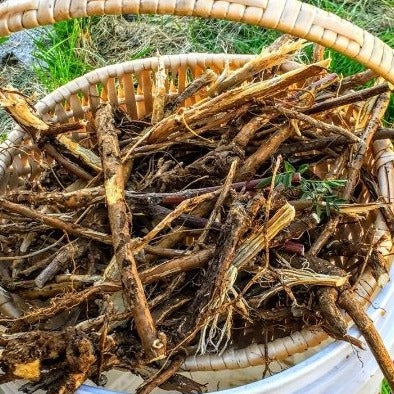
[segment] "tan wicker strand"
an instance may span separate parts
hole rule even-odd
[[[123,86],[116,90],[118,96],[116,101],[124,106],[130,116],[137,118],[137,103],[144,103],[145,95],[138,94],[135,85],[138,79],[136,73],[149,72],[152,79],[158,63],[158,58],[148,58],[106,67],[91,72],[59,88],[41,100],[36,106],[38,112],[42,117],[55,122],[66,122],[71,120],[75,115],[71,101],[79,97],[82,103],[73,106],[82,108],[85,116],[90,116],[100,102],[99,87],[108,86],[108,80],[112,79],[111,86],[118,81]],[[231,67],[239,67],[251,59],[250,55],[232,55],[188,54],[164,56],[164,64],[168,72],[173,74],[172,88],[179,92],[190,81],[181,82],[181,86],[175,86],[174,81],[180,81],[179,75],[189,68],[192,76],[196,76],[208,68],[216,68],[220,73],[228,62]],[[208,355],[186,358],[184,368],[192,371],[201,370],[210,370],[233,369],[265,364],[265,345],[254,344],[244,349],[226,351],[221,355]],[[281,361],[291,356],[317,346],[327,340],[327,335],[322,331],[311,328],[294,333],[289,337],[277,339],[267,344],[268,355],[271,360]],[[20,186],[23,177],[32,176],[32,161],[28,159],[33,146],[29,148],[29,140],[24,140],[23,150],[11,145],[8,140],[0,153],[0,161],[3,154],[9,162],[3,178],[2,187],[8,182],[11,189]],[[390,141],[384,140],[374,143],[375,166],[383,196],[388,201],[394,201],[393,165],[393,153]],[[379,243],[382,252],[387,254],[392,244],[383,216],[379,215],[374,224],[376,228],[375,242]],[[361,280],[358,292],[362,300],[371,300],[378,289],[377,283],[369,273],[365,273]],[[11,140],[14,139],[20,144],[24,134],[19,130],[14,130],[11,134]],[[107,87],[104,97],[108,100],[114,93]],[[293,63],[283,65],[284,69],[298,66]],[[10,167],[13,152],[18,153]],[[86,92],[88,99],[86,103],[82,104]],[[146,92],[146,88],[140,86],[139,91]],[[153,86],[150,80],[149,87]]]
[[[394,83],[394,52],[390,47],[366,31],[343,19],[333,14],[297,0],[168,0],[164,1],[156,0],[77,0],[25,0],[16,2],[9,0],[0,5],[0,35],[5,36],[20,30],[49,24],[63,20],[88,16],[110,14],[114,15],[123,14],[158,14],[183,15],[224,19],[242,22],[279,30],[283,32],[299,36],[333,49],[358,61],[389,81]]]

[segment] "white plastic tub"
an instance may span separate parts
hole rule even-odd
[[[383,376],[374,358],[369,349],[365,350],[356,349],[347,343],[336,341],[323,347],[320,351],[288,369],[268,378],[238,387],[217,391],[222,394],[239,394],[243,393],[254,394],[367,394],[375,394],[379,393]],[[368,310],[368,314],[372,318],[388,349],[394,352],[394,285],[391,281],[381,290]],[[192,374],[201,383],[211,383],[215,387],[218,380],[222,386],[226,386],[227,376],[235,377],[244,375],[244,379],[250,379],[253,375],[260,376],[265,368],[261,366],[233,371],[222,371],[206,373]],[[125,392],[133,392],[141,381],[131,376],[129,381],[123,377],[120,382],[113,379],[112,385]],[[77,394],[102,394],[114,392],[108,390],[84,385]],[[350,334],[355,337],[362,337],[357,329],[352,327]],[[394,265],[392,265],[390,277],[394,277]],[[166,392],[159,389],[157,392]]]

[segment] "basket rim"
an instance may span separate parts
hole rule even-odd
[[[149,71],[157,69],[159,62],[159,58],[163,60],[164,66],[167,69],[175,70],[181,67],[193,67],[197,66],[205,68],[208,65],[219,64],[221,65],[230,60],[235,66],[243,64],[257,55],[241,54],[214,54],[202,52],[194,52],[192,53],[155,56],[118,63],[105,66],[95,69],[65,84],[51,92],[36,103],[35,107],[39,114],[44,115],[57,104],[61,104],[64,100],[68,100],[70,96],[80,92],[88,93],[90,85],[99,83],[104,84],[109,78],[120,78],[125,74],[139,73],[143,71]]]
[[[333,49],[359,62],[394,84],[394,50],[374,35],[352,23],[332,13],[298,0],[172,0],[165,1],[157,0],[99,0],[95,1],[87,0],[21,0],[17,2],[13,0],[8,0],[0,5],[0,36],[6,36],[21,30],[51,24],[68,19],[92,16],[132,14],[151,14],[189,16],[223,19],[255,25],[270,29],[274,29],[297,36]]]

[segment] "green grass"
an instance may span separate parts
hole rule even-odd
[[[200,52],[227,53],[256,54],[260,52],[262,48],[273,42],[276,38],[280,36],[279,32],[271,30],[266,30],[256,26],[251,26],[244,24],[218,20],[204,20],[192,18],[189,23],[189,28],[187,32],[188,39],[194,50]]]
[[[50,91],[85,73],[90,70],[93,66],[86,62],[86,55],[83,49],[83,41],[86,33],[89,29],[92,22],[88,17],[87,19],[67,21],[55,24],[53,28],[46,28],[45,33],[38,38],[34,42],[36,49],[34,55],[35,59],[34,70],[40,82]]]
[[[34,69],[39,80],[47,90],[52,90],[92,69],[113,63],[155,55],[185,52],[240,53],[258,53],[278,37],[279,33],[254,26],[218,20],[205,20],[194,18],[177,18],[166,16],[138,16],[131,23],[121,17],[91,18],[62,22],[47,30],[36,42],[36,63]],[[363,0],[353,1],[323,0],[305,0],[308,2],[353,21],[362,27],[376,34],[384,41],[394,47],[394,8],[390,0]],[[363,67],[358,63],[332,50],[327,50],[327,54],[332,60],[331,69],[345,76],[361,71]],[[388,124],[394,122],[394,98],[392,98],[387,117]]]
[[[36,43],[36,62],[35,71],[39,80],[48,90],[52,90],[92,69],[114,63],[154,55],[186,52],[239,53],[258,53],[278,37],[279,33],[254,26],[218,20],[206,20],[194,18],[180,18],[168,16],[137,16],[128,21],[121,17],[91,18],[57,23],[54,28],[48,28],[43,36]],[[377,35],[384,41],[394,47],[394,7],[393,0],[303,0],[354,22],[360,26]],[[332,50],[327,50],[327,54],[332,60],[331,69],[345,76],[361,71],[363,67],[356,62]],[[387,118],[388,123],[394,122],[394,97],[392,99]]]

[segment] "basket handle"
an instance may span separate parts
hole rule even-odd
[[[361,28],[333,14],[297,0],[18,0],[9,0],[0,5],[0,36],[7,36],[16,31],[50,24],[69,19],[89,16],[131,14],[158,14],[192,16],[223,19],[251,24],[273,29],[297,36],[333,49],[347,56],[356,60],[390,82],[394,85],[394,50],[379,39]]]

